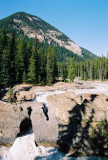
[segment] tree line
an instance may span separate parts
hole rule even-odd
[[[8,36],[4,27],[3,28],[0,33],[0,88],[5,88],[11,86],[12,86],[15,84],[23,83],[23,82],[27,83],[38,84],[40,83],[45,84],[50,84],[54,83],[56,75],[57,75],[57,67],[56,54],[55,49],[50,46],[44,49],[43,48],[39,46],[39,42],[37,38],[34,38],[33,42],[32,44],[31,40],[28,41],[24,40],[24,38],[21,34],[17,39],[14,34],[8,34]]]
[[[108,79],[108,56],[106,59],[105,57],[94,59],[86,59],[85,61],[79,62],[77,61],[76,57],[71,58],[67,60],[67,59],[60,62],[57,55],[56,49],[48,45],[44,46],[41,45],[36,37],[31,42],[30,38],[27,42],[22,35],[19,35],[19,37],[17,37],[13,34],[7,34],[5,29],[4,26],[0,32],[0,88],[5,88],[11,86],[15,84],[25,83],[38,84],[51,84],[55,82],[56,81],[56,77],[61,77],[61,80],[65,81],[68,79],[73,82],[75,77],[79,77],[83,80],[93,80],[97,79],[103,80]]]
[[[108,56],[107,58],[103,57],[99,57],[99,58],[92,60],[89,59],[83,62],[77,63],[76,66],[76,75],[77,77],[81,77],[82,80],[104,80],[108,79]]]
[[[71,58],[70,62],[66,62],[62,63],[63,62],[58,62],[58,75],[60,78],[61,76],[63,80],[66,81],[66,79],[71,79],[69,80],[74,81],[75,76],[76,77],[78,77],[82,80],[107,80],[108,78],[108,56],[107,58],[103,57],[99,57],[93,60],[91,59],[86,59],[85,61],[79,62],[76,61],[75,58]]]

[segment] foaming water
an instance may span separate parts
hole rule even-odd
[[[46,103],[46,107],[48,105],[47,100],[47,96],[55,94],[61,94],[68,91],[69,90],[65,91],[59,90],[55,90],[55,91],[41,92],[36,92],[36,100],[35,101],[44,103],[45,105]]]

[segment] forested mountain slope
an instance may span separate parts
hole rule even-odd
[[[24,12],[18,12],[14,14],[1,20],[0,21],[0,27],[1,29],[4,25],[8,34],[9,33],[13,32],[17,36],[21,35],[20,34],[24,35],[25,38],[33,38],[36,36],[42,44],[49,44],[55,47],[57,51],[58,55],[58,58],[60,61],[66,59],[64,58],[77,57],[77,60],[78,59],[92,58],[96,57],[87,50],[83,49],[76,44],[69,38],[64,34],[57,29],[46,22],[38,17]],[[79,58],[78,57],[79,55],[81,57]]]

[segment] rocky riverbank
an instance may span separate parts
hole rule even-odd
[[[1,116],[0,123],[0,144],[2,145],[13,144],[16,138],[21,137],[29,131],[34,134],[34,143],[39,144],[47,144],[50,146],[59,146],[61,150],[66,152],[70,155],[75,155],[84,154],[88,155],[92,154],[96,155],[104,155],[108,156],[107,153],[107,141],[105,137],[99,137],[98,133],[94,135],[94,131],[98,131],[101,119],[105,121],[103,122],[108,122],[108,97],[106,93],[106,95],[100,94],[78,94],[78,90],[82,90],[83,92],[87,90],[95,91],[98,90],[93,88],[96,86],[89,84],[81,84],[58,83],[53,86],[47,87],[49,86],[43,87],[39,86],[35,87],[32,87],[28,93],[38,93],[37,97],[39,97],[39,91],[45,93],[51,92],[51,95],[47,96],[48,112],[49,120],[47,121],[44,113],[43,112],[42,107],[44,107],[44,102],[41,96],[41,103],[37,102],[31,102],[26,99],[26,103],[24,99],[19,103],[11,104],[1,101],[0,102],[0,118]],[[66,93],[59,94],[64,91]],[[101,143],[101,138],[103,138]],[[73,91],[66,91],[71,90]],[[74,93],[77,92],[77,94]],[[29,159],[24,160],[30,160]],[[102,84],[105,85],[107,84]]]

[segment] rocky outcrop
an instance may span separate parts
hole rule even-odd
[[[88,151],[94,154],[95,148],[91,148],[91,145],[89,141],[91,132],[91,130],[94,126],[96,128],[99,121],[104,120],[108,121],[108,97],[104,95],[88,94],[77,95],[73,92],[65,92],[65,93],[57,95],[52,95],[47,97],[48,105],[48,119],[46,116],[43,111],[44,104],[36,102],[25,102],[21,104],[14,105],[10,104],[0,101],[0,143],[3,144],[12,144],[17,136],[21,136],[22,133],[25,133],[25,131],[28,131],[29,127],[31,127],[35,136],[35,140],[37,144],[40,143],[44,144],[57,145],[62,146],[62,150],[63,149],[68,152],[72,153],[77,151],[80,150],[80,152]],[[95,152],[99,153],[98,151]]]
[[[101,95],[93,94],[83,94],[81,95],[82,99],[82,103],[84,104],[85,108],[85,114],[83,116],[83,120],[84,118],[89,120],[90,113],[93,111],[94,112],[93,117],[92,121],[93,120],[94,121],[107,120],[108,122],[108,102],[107,98],[108,96],[100,94]]]
[[[38,127],[42,124],[42,120],[44,123],[45,119],[45,116],[42,109],[43,105],[42,103],[34,102],[27,102],[20,104],[11,104],[1,101],[0,102],[0,145],[4,145],[13,144],[16,138],[17,137],[21,136],[23,134],[31,132],[33,127],[33,131],[38,138],[37,133],[39,134],[39,133],[36,127],[38,126]],[[40,119],[37,118],[40,116],[42,115],[42,118]],[[43,136],[44,134],[44,127],[43,129]],[[38,121],[38,125],[37,123]]]
[[[32,87],[32,85],[28,84],[22,84],[18,85],[15,85],[12,89],[15,94],[15,92],[24,91],[29,91]]]
[[[52,95],[47,97],[48,104],[51,111],[51,112],[55,114],[55,116],[65,124],[66,122],[68,125],[70,116],[72,117],[69,112],[73,110],[75,107],[79,107],[79,109],[83,107],[84,109],[85,110],[81,113],[82,117],[82,120],[87,119],[89,120],[91,112],[94,111],[94,115],[92,120],[95,121],[101,121],[99,120],[104,119],[108,120],[108,105],[107,96],[105,95],[87,94],[77,95],[73,92],[65,92],[65,93],[58,95]]]
[[[36,98],[36,94],[33,92],[26,91],[22,91],[20,92],[16,92],[16,100],[17,102],[28,101],[34,100]]]
[[[22,85],[17,85],[12,88],[11,91],[12,92],[11,97],[12,102],[14,102],[19,101],[17,102],[25,101],[28,100],[26,101],[34,100],[36,96],[35,93],[32,93],[34,92],[29,90],[32,88],[32,85],[24,84],[20,84]],[[0,99],[3,101],[8,102],[9,100],[10,95],[9,94],[9,88],[5,89],[0,91]]]
[[[58,82],[56,83],[52,86],[33,86],[30,90],[30,91],[35,92],[45,92],[59,90],[65,91],[69,90],[82,89],[94,89],[94,87],[92,87],[92,85],[85,83],[82,84],[82,85],[74,83],[69,82],[71,83],[62,82]]]
[[[103,120],[108,121],[108,103],[107,96],[103,95],[89,94],[76,95],[72,92],[67,92],[60,95],[52,95],[47,97],[48,105],[50,112],[56,117],[59,122],[58,123],[58,138],[57,143],[61,146],[63,150],[71,153],[69,154],[73,154],[73,152],[77,152],[78,150],[82,153],[93,154],[101,154],[100,150],[99,145],[91,145],[90,140],[94,142],[94,138],[92,137],[91,139],[91,134],[93,134],[94,129],[92,128],[96,128],[98,125],[99,121]],[[102,143],[102,140],[100,144],[104,148],[103,155],[107,155],[106,146],[106,142]],[[98,141],[100,137],[95,137]],[[105,139],[103,137],[103,142],[104,140],[106,141],[106,137]],[[98,136],[99,132],[97,135]]]
[[[47,118],[44,113],[42,109],[43,105],[41,102],[39,106],[39,103],[38,103],[34,106],[36,107],[32,107],[33,113],[32,111],[31,118],[33,128],[33,132],[35,135],[36,144],[37,143],[46,143],[53,144],[57,142],[58,134],[58,121],[54,115],[48,110],[48,116],[49,120],[47,120]]]
[[[0,101],[0,144],[12,144],[16,138],[19,133],[21,132],[21,128],[23,132],[22,126],[24,127],[26,127],[22,125],[24,124],[23,122],[27,120],[29,121],[29,117],[26,109],[21,108],[20,106],[18,107],[17,105],[13,105],[5,102]]]
[[[68,92],[61,94],[60,95],[56,95],[48,96],[47,99],[50,112],[54,114],[59,121],[64,124],[68,124],[69,122],[69,118],[70,116],[69,111],[71,111],[77,104],[77,102],[73,99],[71,98],[75,96],[74,92],[71,92],[71,93],[70,97],[69,94],[66,93]]]

